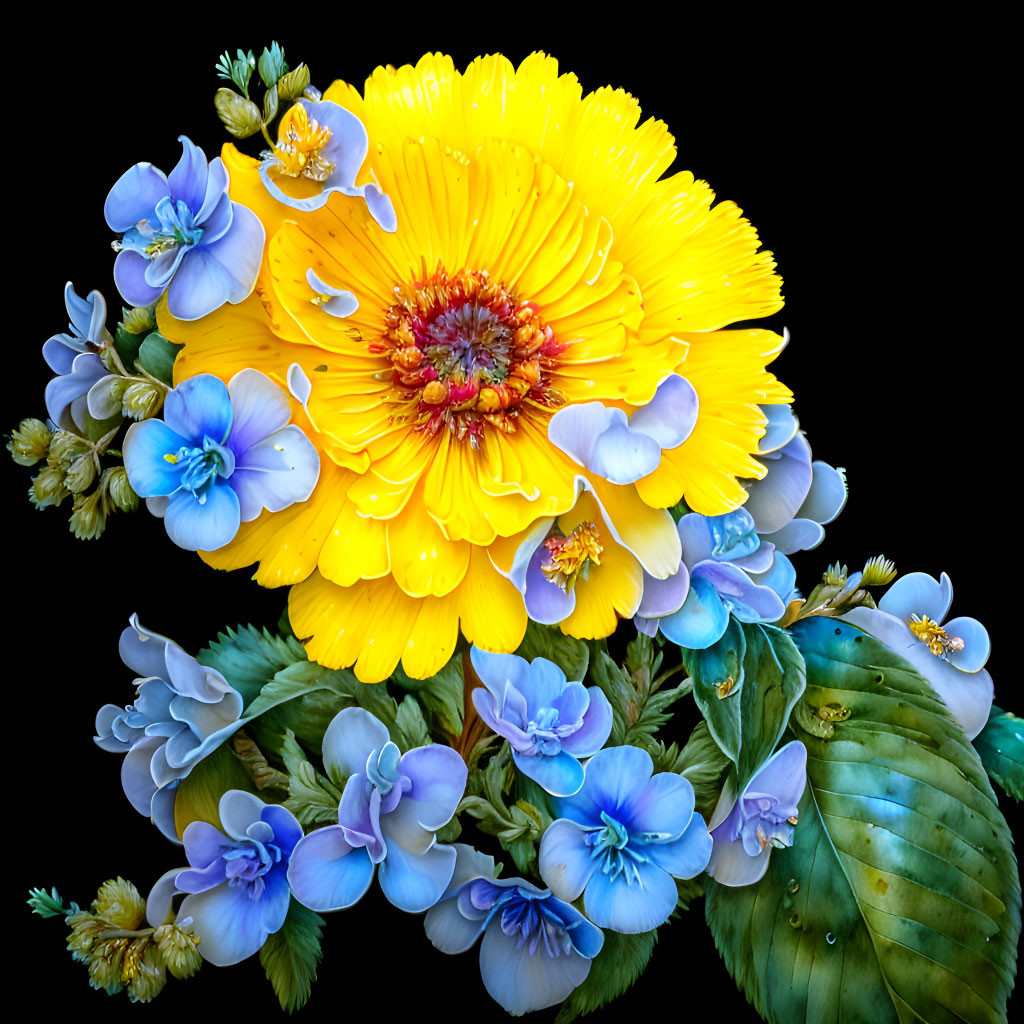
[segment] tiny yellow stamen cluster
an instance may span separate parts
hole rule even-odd
[[[927,616],[919,617],[914,614],[908,624],[915,636],[926,644],[933,655],[947,659],[950,653],[963,650],[965,644],[963,639],[959,637],[950,637],[942,626],[932,621]]]
[[[323,183],[335,170],[335,163],[323,157],[323,150],[331,139],[331,130],[309,117],[307,110],[302,104],[296,104],[281,117],[278,142],[274,148],[275,154],[281,162],[278,172],[290,177],[305,177]]]
[[[569,536],[550,537],[543,543],[549,554],[540,567],[546,578],[567,593],[572,591],[577,580],[582,575],[585,579],[590,564],[600,565],[600,555],[603,550],[596,525],[590,521],[578,525]]]

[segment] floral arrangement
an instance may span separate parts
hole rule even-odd
[[[488,995],[512,1016],[556,1006],[560,1024],[606,1006],[639,981],[663,927],[700,907],[727,970],[764,1020],[1006,1020],[1020,928],[1020,889],[1010,833],[990,780],[1012,801],[1024,797],[1024,746],[1020,718],[995,706],[986,627],[951,610],[952,582],[873,557],[857,572],[836,563],[801,587],[790,555],[816,548],[847,500],[845,472],[813,456],[786,387],[768,368],[788,337],[737,323],[770,316],[783,305],[774,261],[740,211],[686,171],[665,175],[677,152],[669,130],[618,88],[588,93],[549,56],[477,58],[463,72],[441,54],[321,90],[276,45],[220,57],[215,109],[232,139],[212,158],[184,135],[170,171],[138,161],[112,183],[102,210],[112,238],[119,319],[101,292],[68,287],[42,354],[52,373],[37,418],[22,419],[6,445],[16,463],[34,468],[28,496],[36,508],[64,510],[75,538],[93,540],[131,512],[218,571],[249,568],[258,586],[285,589],[288,604],[275,630],[238,624],[192,652],[145,626],[145,594],[119,639],[125,671],[95,715],[95,745],[120,759],[124,796],[167,839],[167,857],[142,890],[118,875],[103,882],[87,909],[40,887],[29,894],[33,911],[67,924],[67,945],[93,987],[148,1003],[173,979],[257,957],[283,1009],[296,1011],[310,998],[327,921],[367,899],[422,917],[424,941],[446,954],[474,956]],[[692,697],[701,719],[687,737],[672,738],[671,717]],[[145,141],[169,157],[174,139]]]

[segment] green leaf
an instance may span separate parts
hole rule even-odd
[[[682,656],[692,679],[694,696],[716,742],[737,766],[737,784],[741,788],[772,753],[786,728],[792,709],[805,689],[805,672],[801,656],[789,635],[779,629],[758,624],[743,624],[732,618],[720,642],[705,651],[683,651]]]
[[[284,804],[295,816],[303,826],[314,824],[329,823],[333,824],[337,822],[341,790],[322,774],[307,760],[291,729],[286,731],[281,752],[282,759],[289,776],[289,795]]]
[[[463,665],[461,653],[456,653],[436,675],[425,680],[411,679],[399,665],[391,679],[404,691],[414,694],[431,719],[434,730],[439,733],[438,738],[456,738],[461,735],[463,727]]]
[[[287,701],[294,700],[310,692],[329,687],[331,672],[314,662],[304,661],[291,664],[274,673],[273,678],[264,684],[258,695],[245,710],[245,717],[257,716]]]
[[[233,788],[258,793],[249,773],[227,745],[222,745],[198,763],[180,784],[175,794],[174,807],[175,828],[180,838],[188,824],[196,820],[206,821],[220,830],[219,802],[222,795]]]
[[[197,658],[200,663],[217,670],[242,695],[244,704],[248,704],[258,695],[261,688],[280,670],[294,663],[308,661],[305,651],[296,639],[274,636],[268,630],[240,624],[235,630],[230,629],[218,634],[217,640],[199,652]]]
[[[612,728],[607,745],[612,746],[623,745],[632,722],[630,711],[633,701],[634,693],[629,673],[615,662],[604,649],[598,649],[591,660],[589,677],[587,682],[598,686],[608,699],[613,713]]]
[[[639,978],[652,956],[657,937],[657,929],[645,933],[629,935],[605,930],[602,949],[592,962],[590,971],[582,984],[564,1001],[554,1024],[566,1024],[611,1002],[622,994]]]
[[[718,746],[711,735],[706,722],[701,721],[697,724],[675,763],[669,770],[682,774],[693,786],[695,794],[695,808],[708,822],[718,801],[725,778],[731,766],[731,762]]]
[[[806,662],[808,704],[822,707],[836,705],[849,714],[835,718],[831,739],[799,731],[808,751],[807,780],[792,848],[773,851],[765,877],[755,885],[731,889],[708,880],[705,913],[717,946],[732,976],[767,1022],[859,1020],[880,1024],[913,1021],[979,1023],[1005,1021],[1006,1001],[1012,985],[1020,923],[1020,890],[1010,836],[980,761],[963,732],[925,680],[904,661],[868,635],[833,619],[815,616],[796,623],[792,635]]]
[[[151,331],[140,344],[136,363],[152,375],[168,385],[172,384],[173,365],[177,354],[184,346],[180,344],[170,342],[156,331]]]
[[[292,898],[285,923],[279,931],[269,936],[259,952],[259,959],[283,1009],[290,1013],[302,1007],[310,996],[312,982],[316,979],[318,966],[322,958],[321,935],[325,923],[321,917]]]
[[[125,369],[130,372],[139,356],[139,349],[144,336],[127,331],[123,326],[119,324],[114,335],[114,345],[118,355]]]
[[[430,744],[431,740],[426,722],[420,705],[414,696],[407,694],[398,706],[394,726],[391,730],[394,740],[403,751]]]
[[[582,681],[586,676],[590,655],[589,648],[585,642],[565,635],[557,626],[542,625],[530,620],[523,640],[516,652],[516,655],[530,661],[540,656],[554,663],[565,673],[567,680],[574,681]]]
[[[1024,720],[993,705],[988,722],[983,730],[974,740],[974,745],[990,777],[996,781],[1005,792],[1018,801],[1024,800]]]

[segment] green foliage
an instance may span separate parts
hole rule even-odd
[[[463,728],[463,690],[464,686],[462,656],[458,651],[437,674],[425,680],[411,679],[399,665],[391,680],[403,690],[414,695],[429,717],[431,734],[440,741],[448,742],[460,736]]]
[[[742,788],[774,750],[787,726],[791,711],[803,693],[805,686],[805,670],[800,653],[787,633],[769,626],[741,623],[732,617],[725,634],[717,644],[705,651],[683,651],[683,659],[692,678],[694,697],[717,744],[737,766],[737,786]]]
[[[338,810],[342,789],[322,774],[307,760],[292,731],[287,729],[285,735],[281,756],[289,777],[289,795],[284,804],[295,816],[303,826],[337,822]]]
[[[143,336],[126,330],[121,324],[117,326],[114,336],[114,343],[115,349],[124,367],[130,370],[134,366],[138,358]]]
[[[265,47],[258,61],[258,69],[260,77],[265,85],[269,88],[276,85],[277,81],[289,70],[285,58],[284,51],[275,40],[269,48]]]
[[[229,746],[223,744],[198,763],[180,784],[176,792],[174,806],[175,828],[180,838],[187,825],[196,820],[203,820],[221,829],[218,809],[220,798],[227,790],[240,789],[256,793],[256,788],[251,777]]]
[[[310,996],[312,982],[316,979],[318,966],[322,958],[321,935],[325,923],[321,917],[292,898],[285,923],[279,931],[269,936],[259,953],[259,959],[284,1011],[290,1013],[301,1008]]]
[[[184,346],[180,344],[170,342],[156,331],[152,331],[142,340],[136,360],[137,365],[168,385],[172,384],[173,365],[177,354]]]
[[[808,704],[818,707],[841,705],[849,714],[836,717],[830,739],[799,731],[808,751],[808,783],[800,808],[793,848],[773,851],[766,876],[756,885],[734,888],[707,882],[706,913],[717,947],[735,980],[766,1021],[831,1020],[965,1022],[1002,1022],[1015,970],[1015,951],[1020,928],[1020,892],[1010,834],[974,748],[925,680],[900,658],[866,634],[833,619],[814,617],[796,623],[792,635],[806,660]]]
[[[305,651],[294,637],[279,637],[250,625],[240,625],[235,630],[229,629],[196,655],[200,663],[219,671],[232,686],[242,694],[244,704],[249,704],[275,673],[291,664],[308,660]]]
[[[582,681],[586,676],[590,655],[589,648],[585,642],[565,635],[558,627],[542,625],[530,620],[523,640],[516,652],[516,655],[530,661],[540,656],[554,663],[565,673],[567,680]]]
[[[652,956],[657,937],[657,930],[634,935],[627,935],[608,930],[604,931],[604,945],[593,961],[587,978],[563,1003],[554,1024],[566,1024],[611,1002],[625,992],[640,976]]]
[[[656,766],[656,771],[674,771],[686,777],[693,787],[695,795],[695,810],[704,817],[705,821],[709,821],[717,803],[727,774],[731,766],[731,762],[715,742],[706,723],[702,721],[697,724],[683,749],[668,766]]]
[[[1024,800],[1024,720],[993,705],[988,722],[983,730],[974,740],[974,745],[989,775],[1005,792],[1018,801]]]
[[[218,77],[233,82],[248,98],[248,86],[251,75],[256,65],[255,57],[252,51],[246,52],[238,49],[236,58],[232,58],[227,50],[221,56],[216,66]]]
[[[48,918],[60,916],[68,916],[79,912],[80,908],[77,903],[73,902],[66,907],[55,886],[49,894],[43,888],[34,888],[29,890],[29,897],[26,902],[34,913],[44,918]]]

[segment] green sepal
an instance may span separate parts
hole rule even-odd
[[[173,367],[176,356],[185,345],[170,342],[156,331],[151,331],[141,342],[136,360],[137,365],[168,385],[172,385]]]
[[[279,931],[269,936],[259,952],[259,959],[284,1011],[290,1013],[302,1007],[309,999],[312,983],[316,979],[318,966],[322,958],[321,935],[325,922],[321,917],[298,902],[293,897],[290,901],[287,918]]]
[[[603,1007],[624,993],[642,974],[653,953],[657,937],[657,929],[645,933],[629,935],[605,930],[603,947],[594,959],[587,977],[563,1003],[555,1019],[555,1024],[568,1024],[578,1017]]]
[[[1020,921],[1020,889],[1010,835],[976,751],[927,682],[909,664],[868,635],[836,619],[815,616],[798,622],[791,633],[806,661],[808,706],[840,707],[849,713],[835,718],[829,739],[797,731],[808,752],[807,784],[799,809],[792,848],[772,850],[765,876],[752,886],[730,887],[707,881],[705,914],[728,970],[761,1015],[773,1024],[804,1020],[860,1020],[883,1024],[917,1020],[987,1024],[1005,1020],[1006,1001],[1012,986]]]
[[[1009,795],[1016,801],[1024,800],[1024,720],[993,705],[986,726],[974,740],[974,745],[989,776]]]

